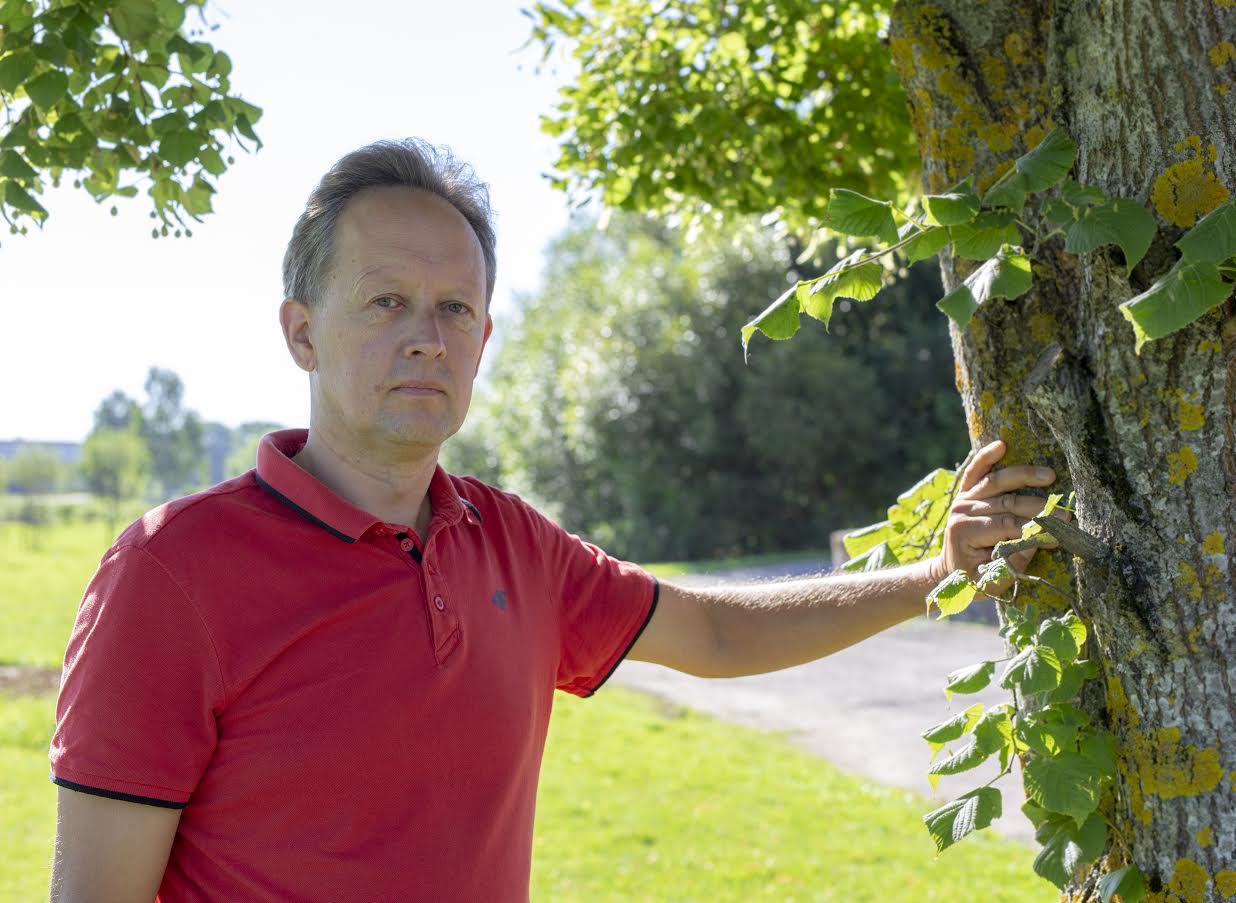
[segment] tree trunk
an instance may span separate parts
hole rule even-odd
[[[1190,903],[1236,899],[1236,579],[1227,559],[1236,539],[1236,305],[1228,301],[1187,328],[1134,352],[1134,334],[1117,306],[1152,285],[1175,261],[1174,240],[1236,187],[1236,18],[1236,0],[1117,0],[1081,3],[952,0],[910,1],[895,6],[889,46],[911,102],[928,191],[939,191],[974,171],[980,192],[1055,125],[1064,127],[1079,146],[1076,179],[1148,205],[1161,226],[1150,251],[1129,277],[1114,246],[1081,258],[1065,253],[1059,239],[1041,247],[1034,260],[1035,286],[1027,296],[985,303],[965,330],[952,329],[957,379],[973,440],[1005,439],[1010,449],[1001,466],[1031,461],[1052,464],[1062,476],[1056,491],[1077,491],[1077,526],[1106,543],[1109,555],[1086,561],[1060,552],[1036,555],[1033,572],[1075,593],[1077,612],[1091,630],[1090,655],[1101,663],[1104,678],[1089,701],[1117,738],[1119,773],[1109,813],[1117,835],[1111,851],[1081,877],[1066,900],[1097,899],[1097,879],[1132,858],[1148,879],[1151,900]],[[975,265],[945,256],[942,266],[946,289],[952,289]],[[1038,590],[1038,604],[1059,607],[1062,601]],[[1036,221],[1033,199],[1022,220]]]

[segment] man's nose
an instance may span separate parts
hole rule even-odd
[[[419,312],[411,317],[407,335],[405,336],[403,352],[405,356],[410,357],[420,354],[433,358],[439,357],[445,354],[445,348],[438,319],[433,310],[423,313]]]

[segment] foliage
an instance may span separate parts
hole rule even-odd
[[[60,458],[53,450],[37,445],[23,445],[14,457],[6,463],[5,477],[8,490],[30,494],[45,494],[53,492],[63,484],[65,479],[65,468]]]
[[[139,498],[145,490],[151,471],[151,457],[147,447],[140,436],[133,430],[95,429],[83,444],[80,468],[91,491],[109,502],[109,532],[114,532],[121,503],[126,500]]]
[[[185,217],[197,221],[211,210],[214,182],[233,161],[228,148],[243,137],[261,147],[253,128],[262,111],[230,92],[231,58],[200,38],[210,26],[205,17],[206,0],[0,0],[0,101],[6,117],[0,144],[0,213],[15,231],[24,230],[26,219],[41,224],[49,215],[38,199],[49,181],[55,186],[68,174],[98,202],[115,197],[134,197],[143,186],[152,202],[156,236],[189,229]],[[202,25],[193,28],[185,22],[190,11]]]
[[[95,411],[93,430],[140,430],[142,423],[142,412],[139,403],[118,388],[104,399]]]
[[[874,262],[897,253],[908,263],[916,259],[923,242],[938,252],[950,247],[955,257],[978,261],[980,265],[936,305],[963,329],[979,306],[994,298],[1017,299],[1032,287],[1031,262],[1043,242],[1064,234],[1067,250],[1086,254],[1108,244],[1120,247],[1130,272],[1148,249],[1154,232],[1153,214],[1137,203],[1123,198],[1111,199],[1100,189],[1065,179],[1076,157],[1076,144],[1059,128],[1022,156],[980,199],[967,179],[942,195],[925,195],[920,216],[903,211],[890,202],[863,197],[843,189],[831,189],[825,217],[830,229],[852,237],[878,236],[888,246],[856,250],[821,277],[799,281],[741,329],[744,350],[756,330],[773,339],[787,339],[798,330],[800,312],[829,324],[833,301],[840,296],[866,302],[880,290],[882,272]],[[1150,340],[1164,337],[1192,323],[1231,295],[1236,276],[1236,199],[1226,200],[1175,242],[1182,255],[1173,269],[1141,294],[1119,306],[1133,328],[1137,352]],[[1027,197],[1054,189],[1052,195],[1042,198],[1042,217],[1023,222]]]
[[[692,221],[711,214],[731,219],[774,210],[790,233],[803,238],[818,229],[825,185],[871,194],[908,195],[917,182],[918,158],[913,142],[906,98],[881,41],[890,3],[865,1],[822,5],[807,0],[774,0],[759,4],[721,4],[698,0],[650,6],[645,0],[565,0],[538,3],[525,12],[533,22],[532,39],[544,49],[545,60],[561,45],[579,65],[579,75],[563,89],[557,115],[543,118],[543,128],[561,144],[553,183],[580,199],[597,194],[608,207],[668,214],[676,220]]]
[[[184,386],[178,375],[173,371],[152,367],[149,372],[145,384],[147,399],[142,411],[141,431],[149,449],[152,475],[158,482],[164,495],[169,497],[185,485],[200,478],[204,456],[201,420],[195,412],[186,408],[183,402]]]
[[[619,215],[603,233],[586,221],[574,226],[550,248],[544,290],[524,300],[520,322],[497,330],[505,337],[461,440],[450,444],[449,466],[457,468],[465,450],[473,471],[519,493],[535,495],[567,527],[619,554],[638,560],[715,557],[826,546],[830,530],[871,517],[880,499],[912,469],[944,456],[956,458],[964,446],[964,425],[952,390],[944,323],[918,325],[909,312],[939,287],[930,274],[915,270],[890,298],[893,306],[836,326],[837,354],[789,345],[763,349],[745,369],[726,352],[751,297],[771,297],[784,283],[784,248],[765,235],[728,240],[716,236],[686,247],[679,234],[638,218]],[[912,448],[901,441],[908,430],[919,438]]]

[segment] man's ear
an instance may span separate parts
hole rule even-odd
[[[493,330],[493,323],[492,316],[487,313],[481,349],[478,355],[478,359],[476,367],[474,371],[474,378],[479,372],[480,365],[484,350]]]
[[[287,298],[282,302],[279,313],[280,322],[288,349],[295,363],[304,371],[311,372],[316,370],[316,352],[312,341],[311,330],[313,309],[306,303],[296,298]]]

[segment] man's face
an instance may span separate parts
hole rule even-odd
[[[450,203],[430,193],[402,187],[384,187],[362,191],[347,204],[337,224],[331,269],[316,307],[286,300],[283,312],[284,331],[297,364],[311,373],[313,429],[328,432],[335,442],[357,451],[392,445],[435,449],[461,427],[470,403],[473,382],[493,324],[486,310],[486,270],[480,244],[468,222]]]

